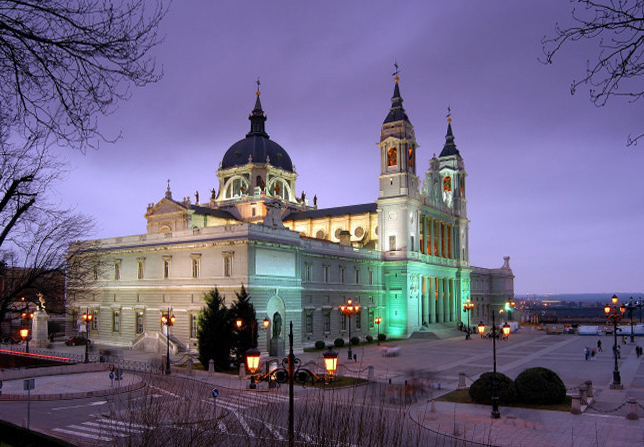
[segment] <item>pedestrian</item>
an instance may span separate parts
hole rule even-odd
[[[591,352],[591,359],[595,359],[594,358],[597,352],[596,349],[593,348]]]
[[[621,336],[622,342],[622,344],[626,344],[626,339],[624,335]]]
[[[597,348],[598,352],[602,352],[602,344],[601,339],[598,339],[597,344]]]
[[[590,350],[588,346],[586,346],[584,350],[585,360],[589,360],[590,352]]]

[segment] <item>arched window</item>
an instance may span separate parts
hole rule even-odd
[[[269,188],[269,192],[272,196],[281,198],[285,200],[291,200],[290,188],[287,182],[281,179],[273,179],[270,184]]]
[[[409,167],[413,167],[414,165],[414,159],[413,148],[410,147],[408,150],[409,163]]]
[[[388,159],[388,166],[396,166],[397,164],[397,150],[395,147],[391,147],[388,151],[387,153]]]
[[[242,177],[235,177],[228,181],[225,191],[225,195],[224,198],[227,199],[239,197],[244,194],[247,194],[248,190],[248,182]]]

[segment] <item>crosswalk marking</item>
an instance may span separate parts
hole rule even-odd
[[[124,437],[128,436],[133,433],[141,433],[144,431],[140,430],[123,428],[116,426],[105,427],[104,425],[98,423],[92,422],[85,422],[81,425],[91,426],[101,428],[105,431],[109,430],[109,434]],[[126,433],[120,433],[119,431],[122,431]]]
[[[236,411],[232,410],[232,413],[236,416],[239,421],[241,426],[245,430],[249,437],[253,437],[254,439],[255,435],[253,431],[252,431],[250,427],[242,416]]]
[[[161,392],[176,398],[180,398],[179,397],[178,395],[168,391],[164,389],[153,385],[149,385],[149,387],[160,391]]]
[[[271,433],[276,439],[281,441],[285,439],[273,425],[266,422],[264,422],[264,424]]]
[[[225,434],[225,433],[229,433],[228,432],[226,425],[222,422],[218,422],[217,426],[220,431]]]
[[[151,427],[146,425],[138,424],[130,422],[126,422],[115,420],[103,418],[98,418],[100,419],[96,419],[100,422],[103,422],[108,424],[124,426],[129,428],[132,427],[146,429],[154,429],[154,427]]]
[[[112,441],[112,438],[103,436],[95,435],[94,434],[75,431],[68,430],[61,428],[55,428],[51,431],[67,434],[70,435],[83,437],[103,441]]]

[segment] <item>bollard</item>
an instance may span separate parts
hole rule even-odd
[[[208,368],[208,372],[210,376],[214,375],[215,370],[214,367],[214,360],[212,359],[209,360]]]
[[[637,420],[639,419],[637,406],[637,402],[635,399],[631,398],[627,400],[627,409],[628,407],[626,418],[630,420]]]
[[[463,372],[459,373],[458,388],[458,389],[462,389],[466,388],[466,377],[465,373],[461,373]]]
[[[570,413],[577,415],[581,414],[581,400],[579,395],[573,395],[571,396],[572,400]]]
[[[241,363],[239,366],[239,376],[240,378],[244,378],[246,375],[246,373],[245,364]]]
[[[193,361],[192,358],[188,358],[187,363],[187,375],[189,376],[193,375],[192,374]]]
[[[585,386],[586,384],[586,394],[589,400],[592,400],[594,397],[592,382],[593,381],[589,380],[584,382]]]
[[[370,366],[372,365],[368,366],[368,375],[367,380],[369,381],[373,381],[374,379],[374,366]]]

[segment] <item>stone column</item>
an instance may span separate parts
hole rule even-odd
[[[436,295],[435,290],[435,278],[430,276],[429,279],[429,293],[430,311],[430,315],[431,323],[437,323]]]
[[[449,306],[450,320],[448,321],[455,321],[455,306],[454,285],[454,280],[452,279],[448,279],[448,294]]]
[[[430,323],[429,314],[430,316],[429,307],[429,300],[430,278],[426,276],[423,276],[423,284],[425,285],[422,296],[422,323]]]
[[[38,309],[34,314],[32,322],[31,335],[32,339],[31,342],[33,347],[47,347],[49,342],[48,335],[48,315],[44,309]]]
[[[443,287],[443,279],[439,277],[437,282],[438,284],[437,290],[438,292],[438,309],[437,322],[441,323],[445,321],[444,318],[444,310]]]
[[[430,237],[429,243],[430,241],[429,248],[429,254],[434,257],[434,249],[435,245],[434,240],[434,220],[431,218],[429,218],[429,225],[430,233],[429,237]]]

